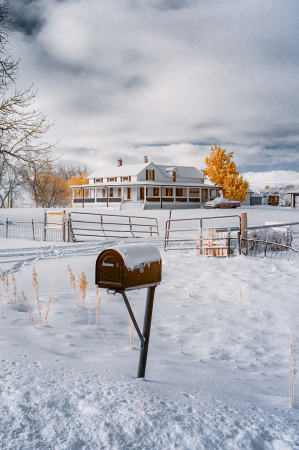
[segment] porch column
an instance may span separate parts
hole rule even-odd
[[[85,194],[85,190],[83,187],[83,198],[82,207],[84,208]]]
[[[199,191],[200,206],[201,204],[202,206],[202,189],[200,186]]]
[[[189,203],[189,187],[187,187],[187,203]]]

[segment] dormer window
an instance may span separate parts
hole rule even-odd
[[[155,179],[155,171],[153,170],[146,170],[146,180],[150,181],[154,181]]]
[[[114,178],[107,178],[107,182],[112,182],[116,181],[116,177],[112,177]]]
[[[127,181],[131,182],[131,176],[127,176],[125,177],[121,177],[121,181],[124,182],[122,181]]]
[[[97,183],[103,183],[103,178],[97,178],[99,179],[94,179],[94,182]]]
[[[173,171],[173,182],[176,182],[176,171]]]

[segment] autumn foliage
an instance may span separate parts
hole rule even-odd
[[[230,201],[234,200],[242,202],[245,200],[249,183],[245,180],[243,178],[236,169],[235,163],[232,160],[233,152],[226,153],[226,150],[223,150],[215,144],[211,147],[211,151],[209,156],[205,158],[206,168],[202,171],[204,175],[209,177],[210,181],[216,185],[221,186],[222,188],[223,197]]]

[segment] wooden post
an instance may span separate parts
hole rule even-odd
[[[46,241],[47,235],[47,212],[45,209],[44,214],[44,241]]]
[[[149,342],[151,325],[153,305],[154,299],[155,287],[148,287],[146,305],[145,311],[143,331],[143,335],[145,343],[144,342],[144,347],[141,347],[140,354],[139,365],[138,369],[137,378],[144,378],[145,374],[147,358]]]
[[[247,239],[247,213],[241,213],[241,239]],[[242,249],[245,249],[245,254],[247,253],[247,249],[248,245],[247,241],[242,241]]]

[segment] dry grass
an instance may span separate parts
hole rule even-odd
[[[52,299],[52,286],[50,286],[49,296],[48,301],[46,312],[45,319],[46,325],[49,326],[48,319],[49,311]]]
[[[96,309],[96,326],[98,323],[98,317],[99,309],[101,301],[101,297],[99,296],[98,287],[96,287],[96,296],[97,300]]]
[[[5,276],[4,277],[0,269],[0,274],[2,282],[4,289],[4,298],[7,304],[10,300],[9,295],[9,280],[7,275]]]
[[[69,266],[67,264],[66,268],[67,267],[68,278],[71,286],[73,289],[75,294],[75,298],[76,306],[78,306],[76,291],[76,288],[75,277],[72,272]]]
[[[112,354],[112,350],[108,342],[108,341],[104,335],[102,334],[103,337],[107,345],[111,352]]]
[[[18,307],[17,298],[18,300],[17,292],[17,288],[16,281],[12,272],[12,270],[10,270],[11,280],[12,278],[13,289],[13,293],[14,311],[14,319],[15,321],[16,304],[17,306],[17,317],[18,315]]]
[[[84,273],[85,272],[82,272],[80,277],[80,279],[78,275],[76,275],[77,282],[79,289],[81,293],[82,301],[82,309],[84,306],[84,301],[86,297],[87,281],[86,277]]]
[[[138,390],[137,389],[137,393],[141,404],[144,409],[144,405],[141,399],[141,397]]]
[[[296,368],[295,370],[296,362],[296,358],[295,354],[296,352],[294,339],[292,339],[290,343],[290,369],[289,374],[290,372],[289,389],[289,398],[290,406],[292,406],[293,400],[295,393],[295,378]]]
[[[32,322],[33,327],[34,327],[34,323],[33,318],[31,314],[31,312],[28,304],[27,299],[24,293],[22,292],[24,291],[21,291],[21,295],[22,295],[25,306],[29,314],[29,316]]]
[[[39,296],[39,285],[36,272],[35,271],[34,266],[32,269],[32,274],[33,280],[32,284],[33,284],[35,290],[36,300],[37,302],[40,319],[40,323],[41,325],[43,321],[42,318],[42,307],[40,303]]]

